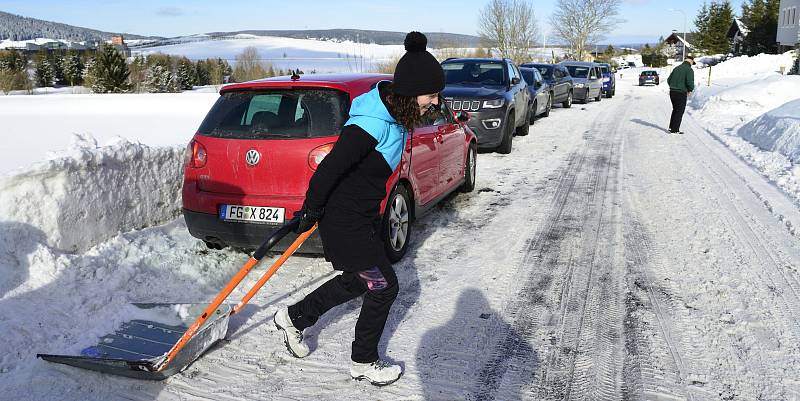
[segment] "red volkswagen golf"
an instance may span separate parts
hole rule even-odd
[[[319,163],[331,151],[348,116],[351,100],[373,88],[380,80],[391,80],[391,75],[369,74],[337,74],[279,77],[225,86],[187,148],[183,184],[183,211],[189,232],[212,248],[230,247],[255,248],[302,206],[309,181]],[[475,187],[476,137],[466,126],[466,112],[456,116],[442,102],[441,109],[409,136],[401,162],[386,185],[387,196],[381,204],[383,219],[382,234],[388,256],[393,261],[399,260],[407,250],[411,233],[411,222],[453,191],[471,192]],[[300,248],[300,252],[321,253],[321,242],[316,233]],[[284,250],[297,236],[289,234],[275,248]]]

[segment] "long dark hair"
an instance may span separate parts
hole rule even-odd
[[[391,83],[386,86],[387,102],[389,104],[390,112],[400,125],[404,127],[409,133],[423,121],[423,116],[421,116],[419,111],[420,109],[415,97],[405,96],[395,94]]]

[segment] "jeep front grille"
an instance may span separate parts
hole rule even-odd
[[[480,101],[476,100],[460,99],[446,99],[448,106],[454,111],[475,111],[479,110],[480,106]]]

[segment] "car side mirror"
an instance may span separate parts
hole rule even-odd
[[[458,121],[462,123],[466,123],[470,118],[469,114],[465,111],[459,111],[456,115],[457,122]]]
[[[511,81],[512,85],[516,85],[520,83],[521,82],[520,78],[516,77],[513,77]]]

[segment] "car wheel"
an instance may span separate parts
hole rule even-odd
[[[387,257],[393,263],[398,261],[403,257],[407,250],[411,235],[411,227],[410,198],[404,185],[398,183],[393,190],[388,199],[383,219],[383,233],[382,237]]]
[[[460,189],[461,193],[468,193],[473,191],[475,187],[476,179],[476,169],[477,147],[474,143],[470,143],[468,149],[467,156],[465,161],[464,178],[464,182]]]
[[[496,151],[501,154],[507,154],[511,153],[512,148],[513,134],[514,129],[513,126],[514,116],[513,111],[507,119],[504,128],[504,134],[501,143],[498,147]]]
[[[538,108],[538,102],[536,101],[535,100],[531,107],[532,112],[529,112],[529,119],[528,119],[530,124],[534,124],[534,123],[536,119],[536,111]]]
[[[573,100],[573,92],[571,89],[568,93],[568,95],[567,100],[562,103],[562,106],[565,108],[569,108],[572,106]]]
[[[530,121],[533,117],[534,111],[533,113],[530,107],[528,109],[526,118],[523,121],[523,126],[516,127],[514,135],[520,136],[524,136],[528,135],[530,128]],[[510,120],[513,121],[515,120]]]
[[[548,101],[547,106],[545,111],[542,115],[542,117],[549,117],[551,109],[552,109],[552,94],[551,92],[548,96]]]

